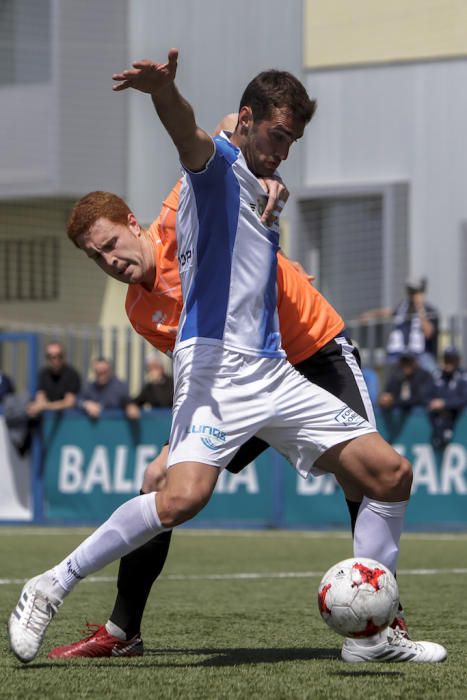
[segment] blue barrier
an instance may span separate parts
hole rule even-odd
[[[130,422],[118,412],[107,412],[96,422],[77,411],[45,416],[43,427],[43,469],[44,501],[43,514],[35,513],[47,523],[100,523],[121,503],[138,493],[145,467],[157,454],[168,437],[170,426],[170,411],[160,410],[144,413],[138,422]],[[348,516],[342,494],[332,476],[328,475],[303,481],[285,460],[272,450],[268,450],[238,476],[223,471],[210,504],[190,523],[194,526],[222,527],[348,528]],[[412,497],[406,518],[406,526],[410,529],[467,529],[467,414],[460,417],[452,442],[442,454],[435,452],[430,443],[430,426],[424,412],[413,412],[404,421],[400,415],[390,422],[379,414],[378,424],[382,434],[413,462],[415,478]]]

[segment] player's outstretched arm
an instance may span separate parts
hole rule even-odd
[[[173,141],[179,153],[181,161],[188,169],[195,171],[202,170],[214,151],[213,141],[208,134],[197,126],[193,110],[190,104],[180,94],[174,82],[177,68],[178,49],[171,49],[168,54],[168,59],[166,63],[156,63],[146,58],[133,63],[132,68],[119,73],[115,73],[112,77],[116,83],[113,87],[114,91],[120,91],[130,88],[135,89],[150,95],[160,119]]]

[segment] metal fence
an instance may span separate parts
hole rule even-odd
[[[155,352],[154,348],[134,332],[131,327],[72,327],[64,328],[48,326],[28,331],[0,332],[0,370],[7,374],[14,382],[17,391],[33,394],[35,390],[35,382],[38,368],[45,364],[45,348],[50,341],[57,341],[63,344],[66,354],[66,362],[76,368],[85,382],[89,376],[93,358],[104,356],[112,362],[117,376],[127,382],[132,394],[137,393],[143,384],[146,358],[149,353]],[[168,357],[160,354],[161,359],[169,372],[171,363]]]
[[[84,381],[88,377],[93,357],[104,356],[112,361],[117,376],[127,382],[132,393],[138,392],[143,382],[145,359],[154,349],[129,326],[119,327],[79,327],[40,326],[21,331],[4,328],[0,335],[0,369],[13,379],[18,391],[34,390],[34,371],[45,362],[44,356],[47,343],[56,340],[65,346],[67,361],[79,371]],[[364,367],[373,368],[384,378],[386,344],[391,326],[391,319],[371,319],[367,320],[352,320],[347,323],[347,329],[351,338],[359,347]],[[440,353],[446,345],[455,345],[462,354],[467,347],[467,313],[452,315],[442,319],[440,338]],[[169,373],[171,363],[169,357],[159,354]]]

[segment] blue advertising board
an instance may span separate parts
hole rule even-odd
[[[170,411],[160,410],[143,414],[139,421],[129,421],[119,413],[107,414],[95,422],[79,412],[45,416],[43,437],[44,515],[46,522],[100,523],[120,504],[138,493],[146,465],[157,455],[167,439],[170,427]],[[218,527],[254,527],[329,528],[348,527],[348,515],[343,496],[333,477],[329,475],[303,480],[284,459],[273,450],[268,450],[238,475],[222,472],[210,504],[191,522],[193,526]],[[413,495],[406,516],[406,527],[418,529],[467,529],[467,416],[463,415],[459,420],[453,441],[442,453],[435,452],[430,443],[430,425],[424,413],[415,412],[403,420],[399,416],[390,421],[378,416],[379,428],[384,436],[392,441],[396,448],[413,462],[414,472]]]

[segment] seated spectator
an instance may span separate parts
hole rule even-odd
[[[386,383],[385,389],[380,395],[378,403],[382,409],[391,409],[396,408],[408,411],[416,407],[427,407],[431,395],[433,382],[432,375],[427,371],[421,368],[418,364],[416,355],[409,351],[405,351],[401,356],[396,366],[391,369],[391,373]]]
[[[15,394],[15,388],[13,383],[9,376],[0,370],[0,404],[2,404],[5,397],[11,394]]]
[[[146,380],[139,394],[132,400],[137,406],[148,409],[163,407],[172,407],[174,386],[172,378],[166,374],[163,364],[156,353],[151,353],[147,358],[145,363],[146,373]]]
[[[60,411],[74,407],[80,390],[81,380],[77,371],[65,362],[65,353],[63,345],[58,342],[50,342],[46,348],[46,354],[47,366],[40,370],[38,380],[38,388],[34,400],[27,405],[27,413],[32,418],[38,417],[43,411]]]
[[[30,427],[30,420],[26,411],[30,396],[24,393],[16,394],[14,385],[9,376],[0,370],[0,403],[11,442],[22,456],[29,450],[31,442]]]
[[[451,347],[444,350],[442,366],[435,373],[431,396],[428,406],[430,419],[432,424],[432,444],[435,449],[444,449],[452,438],[455,423],[459,415],[467,404],[467,374],[460,366],[461,357],[456,348]]]
[[[362,320],[367,321],[374,319],[387,319],[392,317],[392,323],[386,346],[386,359],[388,365],[393,365],[398,362],[402,354],[408,350],[416,356],[420,367],[432,373],[436,370],[439,326],[439,314],[435,307],[426,301],[427,278],[408,278],[405,285],[406,296],[393,311],[387,308],[370,310],[361,315]]]
[[[435,371],[437,363],[437,352],[439,317],[437,310],[425,300],[425,296],[427,284],[425,278],[406,280],[406,299],[397,306],[393,315],[393,327],[388,338],[387,349],[388,362],[393,363],[398,360],[403,352],[407,348],[417,356],[419,366],[430,372]]]
[[[103,410],[114,409],[120,409],[124,410],[128,413],[127,408],[130,402],[129,392],[127,384],[115,376],[112,365],[109,360],[103,357],[99,357],[94,362],[93,368],[94,374],[94,380],[88,383],[81,394],[79,400],[79,406],[92,418],[98,418]],[[137,416],[129,415],[132,418]]]

